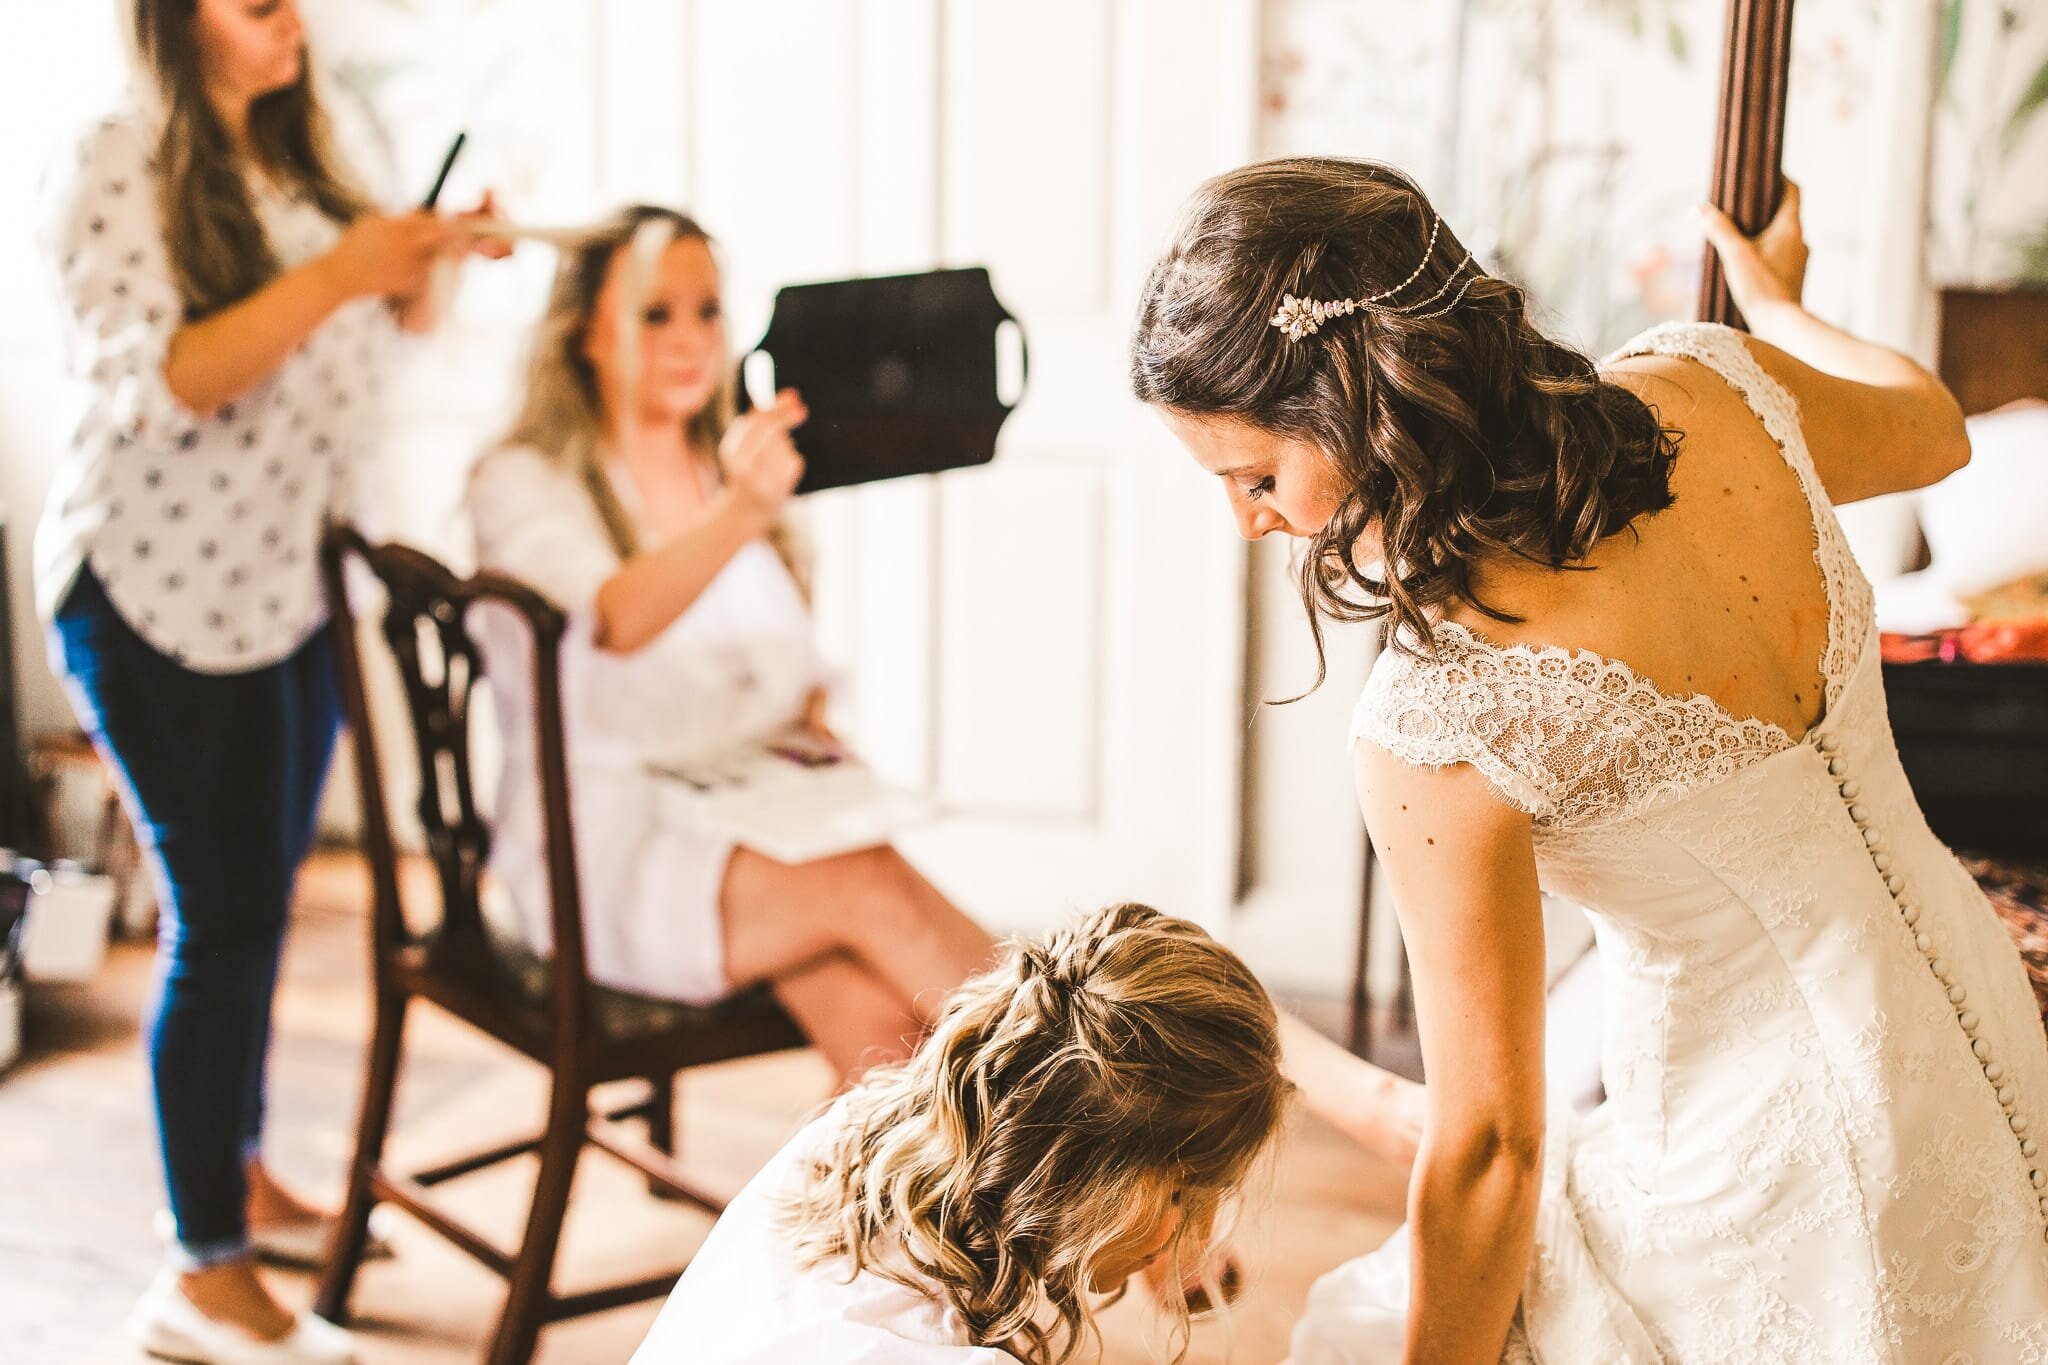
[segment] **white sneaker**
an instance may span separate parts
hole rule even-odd
[[[318,1270],[325,1268],[328,1248],[337,1220],[330,1216],[288,1224],[250,1228],[250,1247],[262,1261],[285,1269]],[[391,1259],[395,1254],[386,1236],[391,1220],[387,1209],[381,1206],[371,1209],[362,1260],[371,1261]],[[154,1218],[154,1228],[159,1240],[168,1246],[176,1241],[175,1222],[169,1209],[158,1209]]]
[[[130,1318],[130,1332],[141,1347],[151,1355],[189,1365],[355,1365],[357,1359],[351,1334],[306,1310],[296,1315],[292,1332],[276,1342],[261,1342],[239,1329],[207,1317],[181,1292],[176,1271],[164,1270],[136,1306]]]

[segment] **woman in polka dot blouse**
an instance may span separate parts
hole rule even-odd
[[[145,1027],[174,1237],[172,1263],[138,1308],[134,1326],[147,1348],[188,1360],[336,1361],[350,1359],[346,1333],[278,1306],[255,1273],[255,1256],[317,1257],[327,1220],[272,1182],[260,1159],[269,1017],[289,894],[307,845],[338,719],[329,641],[314,560],[324,516],[344,506],[357,451],[373,436],[378,362],[397,328],[425,328],[430,268],[469,242],[459,225],[426,213],[380,215],[343,174],[326,144],[295,0],[134,0],[137,101],[95,125],[53,175],[48,247],[58,269],[73,364],[92,397],[54,482],[36,541],[37,597],[76,711],[117,772],[163,894],[158,979]]]

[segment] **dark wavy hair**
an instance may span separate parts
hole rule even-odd
[[[253,294],[278,274],[280,267],[244,180],[242,159],[205,91],[196,26],[196,0],[135,0],[129,16],[132,56],[159,106],[164,126],[156,154],[156,187],[169,257],[190,318],[208,316]],[[258,98],[249,110],[248,131],[252,150],[264,171],[288,188],[310,199],[326,217],[344,226],[372,209],[369,200],[348,175],[333,149],[307,61],[296,83]]]
[[[1312,156],[1255,163],[1212,179],[1195,191],[1143,289],[1131,344],[1131,380],[1137,398],[1190,416],[1230,418],[1316,447],[1335,464],[1349,490],[1301,559],[1300,580],[1318,652],[1317,686],[1326,675],[1322,621],[1385,621],[1394,648],[1433,652],[1432,620],[1445,604],[1462,601],[1495,620],[1514,621],[1475,594],[1472,570],[1482,560],[1507,555],[1562,569],[1583,561],[1597,542],[1672,504],[1669,477],[1679,439],[1640,398],[1599,376],[1592,358],[1545,335],[1530,321],[1525,291],[1471,263],[1453,280],[1468,252],[1416,184],[1396,169],[1369,161]],[[1386,303],[1417,306],[1410,315],[1366,309],[1326,322],[1318,333],[1294,341],[1270,323],[1284,295],[1333,300],[1374,295],[1405,281]],[[1361,537],[1378,530],[1380,573],[1358,563]]]

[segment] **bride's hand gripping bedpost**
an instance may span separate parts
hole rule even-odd
[[[1754,239],[1710,204],[1699,207],[1703,231],[1719,256],[1732,295],[1760,345],[1751,345],[1760,364],[1798,399],[1806,442],[1829,499],[1837,504],[1926,486],[1961,468],[1970,453],[1962,412],[1945,385],[1926,369],[1896,350],[1856,337],[1816,317],[1802,303],[1808,251],[1801,226],[1799,186],[1788,179],[1781,207]]]

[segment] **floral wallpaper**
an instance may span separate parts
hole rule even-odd
[[[2048,284],[2048,1],[1943,0],[1939,27],[1938,78],[1931,163],[1929,269],[1937,283],[1997,287],[2019,282]]]
[[[1332,152],[1390,160],[1414,173],[1491,267],[1524,282],[1564,334],[1592,350],[1606,349],[1656,321],[1691,315],[1702,254],[1692,208],[1708,191],[1720,55],[1722,6],[1697,0],[1273,0],[1268,9],[1264,144],[1268,154]],[[1883,129],[1873,109],[1880,0],[1802,0],[1796,9],[1786,158],[1789,173],[1802,184],[1813,257],[1808,298],[1818,310],[1854,326],[1857,312],[1856,265],[1868,234],[1867,166]]]

